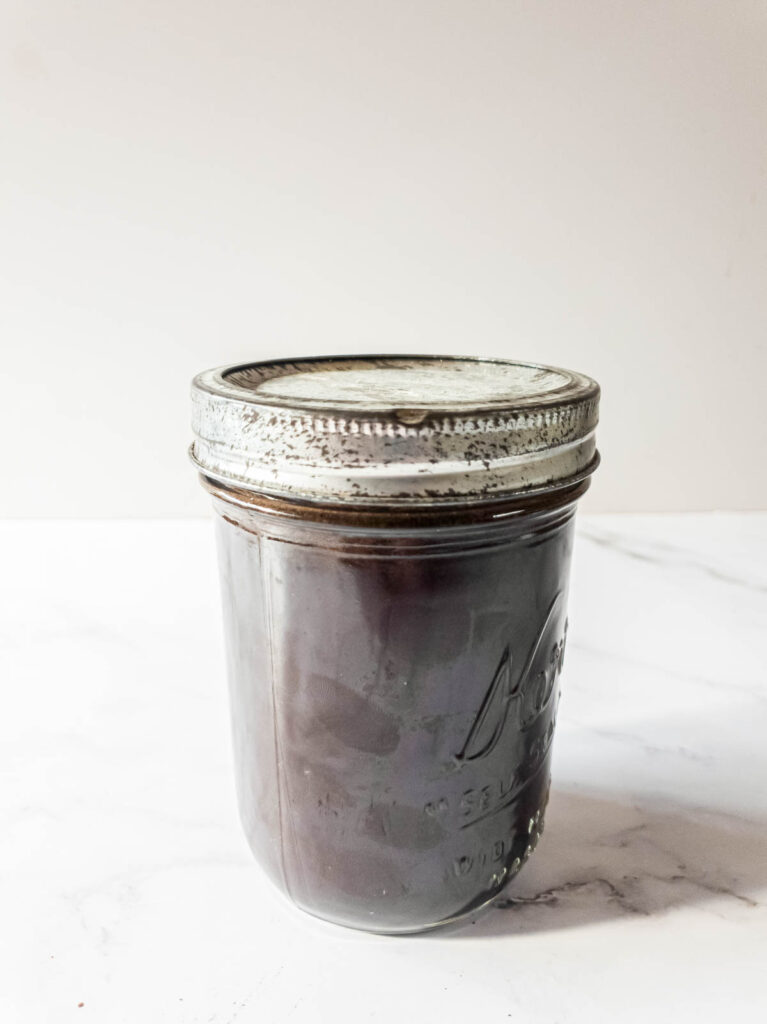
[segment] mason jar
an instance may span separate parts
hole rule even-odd
[[[489,903],[526,863],[542,832],[549,787],[551,754],[567,631],[567,595],[575,507],[599,461],[594,442],[600,388],[590,377],[563,369],[503,360],[424,356],[360,356],[257,363],[202,372],[193,382],[193,459],[213,500],[220,564],[238,799],[245,833],[258,864],[297,906],[329,921],[381,933],[406,933],[451,922]]]

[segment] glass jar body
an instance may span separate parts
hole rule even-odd
[[[328,513],[320,509],[228,493],[214,487],[239,806],[245,832],[257,861],[296,905],[313,914],[347,926],[388,933],[417,931],[456,919],[489,902],[526,861],[540,836],[549,785],[550,759],[566,633],[566,608],[575,503],[585,485],[540,503],[445,514]]]

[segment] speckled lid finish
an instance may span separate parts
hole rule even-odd
[[[427,356],[358,356],[276,361],[218,368],[199,374],[192,383],[193,461],[204,475],[223,484],[298,500],[370,505],[461,504],[550,489],[577,482],[592,473],[598,462],[595,439],[600,388],[592,378],[568,370],[509,360]]]

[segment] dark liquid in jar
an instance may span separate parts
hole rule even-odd
[[[566,634],[566,605],[575,502],[586,485],[538,500],[451,512],[388,513],[322,509],[211,488],[214,492],[223,591],[239,805],[245,830],[254,855],[273,880],[302,909],[339,923],[386,933],[418,930],[459,917],[491,899],[526,862],[542,829],[549,784],[551,752]]]

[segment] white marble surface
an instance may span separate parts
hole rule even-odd
[[[333,1022],[397,1021],[464,1022],[762,1021],[767,1018],[767,683],[763,650],[767,624],[767,515],[581,518],[571,608],[571,631],[555,749],[554,792],[542,843],[504,902],[473,923],[420,938],[385,938],[354,933],[305,917],[275,894],[251,861],[235,814],[212,531],[209,523],[0,523],[1,592],[0,646],[3,710],[0,722],[0,1015],[3,1024]]]

